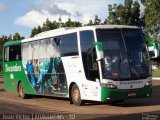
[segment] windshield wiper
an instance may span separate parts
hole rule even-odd
[[[130,67],[131,77],[135,78],[139,78],[140,77],[136,69],[131,56],[129,52],[128,54],[129,61]]]
[[[121,69],[123,61],[122,53],[120,52],[119,65],[119,69],[118,80],[120,80]]]

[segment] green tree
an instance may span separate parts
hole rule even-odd
[[[71,18],[68,18],[68,21],[64,23],[63,27],[81,27],[82,25],[82,23],[76,21],[72,21]]]
[[[62,21],[61,16],[58,20],[58,28],[60,28],[64,26],[64,23]]]
[[[64,27],[73,27],[74,25],[72,24],[74,24],[71,19],[72,18],[68,18],[68,21],[64,23]]]
[[[38,26],[36,30],[37,33],[41,33],[42,31],[42,30],[41,26]]]
[[[120,24],[120,19],[118,19],[118,14],[121,13],[125,10],[124,9],[122,5],[121,4],[118,6],[120,11],[117,11],[117,4],[112,4],[114,5],[108,5],[109,16],[108,16],[106,20],[105,18],[104,24]],[[122,15],[121,17],[123,17]],[[118,12],[119,12],[120,13],[118,13]],[[121,21],[122,23],[122,20]]]
[[[42,27],[42,31],[46,31],[54,29],[51,27],[53,27],[52,22],[47,18],[45,22],[44,22]]]
[[[57,21],[53,21],[52,24],[52,28],[50,30],[56,29],[60,27],[58,22]]]
[[[18,32],[13,35],[13,40],[21,40],[21,37],[19,33]]]
[[[144,25],[141,23],[143,22],[141,18],[140,17],[140,6],[138,2],[136,1],[133,2],[133,0],[125,0],[124,3],[124,5],[120,4],[119,5],[115,4],[111,5],[108,5],[109,15],[107,19],[105,19],[104,24],[114,24],[129,25],[133,25],[140,26]]]
[[[30,38],[31,37],[35,37],[33,36],[39,33],[36,27],[34,27],[31,32]],[[41,31],[41,30],[40,29],[40,31]]]
[[[90,19],[88,24],[85,25],[87,26],[94,25],[93,21],[91,20]]]
[[[100,25],[101,21],[101,18],[100,20],[97,14],[96,16],[95,14],[94,25]]]
[[[13,40],[13,38],[11,34],[10,34],[8,38],[8,40]]]
[[[145,26],[146,24],[145,28],[151,33],[155,33],[156,31],[156,33],[160,31],[160,0],[141,0],[142,3],[145,7],[144,14],[144,16]]]
[[[35,27],[32,29],[30,37],[32,37],[39,33],[50,30],[56,29],[62,27],[78,27],[82,26],[82,23],[75,21],[73,21],[69,18],[67,22],[63,23],[61,18],[58,19],[58,23],[57,21],[52,21],[54,22],[51,21],[47,18],[45,22],[44,22],[42,26],[38,26],[37,28]]]

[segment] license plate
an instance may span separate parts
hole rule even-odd
[[[128,95],[129,97],[134,96],[136,96],[136,93],[128,93]]]

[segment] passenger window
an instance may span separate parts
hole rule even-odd
[[[6,62],[13,61],[17,61],[21,60],[21,45],[14,45],[12,46],[6,47],[5,50],[5,60]]]
[[[78,50],[77,37],[77,33],[76,32],[74,33],[68,34],[60,36],[58,36],[59,38],[59,42],[60,40],[59,46],[58,46],[61,52],[61,55],[64,56],[73,56],[78,55]]]
[[[97,56],[95,46],[93,44],[94,40],[94,36],[93,31],[89,30],[85,31],[81,31],[80,33],[80,37],[81,51],[83,64],[86,78],[89,80],[96,81],[97,77],[99,80],[99,75],[98,62],[96,60]]]

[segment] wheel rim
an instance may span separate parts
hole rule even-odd
[[[80,93],[78,88],[76,87],[73,92],[73,97],[75,101],[75,102],[79,102],[80,100]]]
[[[19,87],[19,95],[20,97],[23,96],[23,86],[20,82]]]

